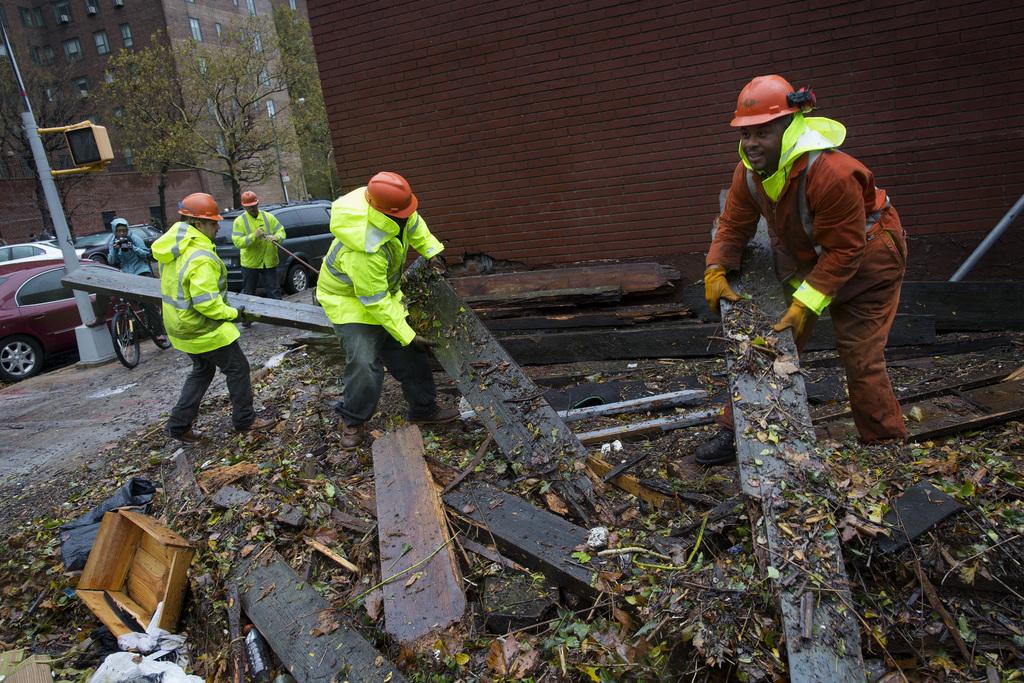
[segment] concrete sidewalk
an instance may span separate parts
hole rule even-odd
[[[69,366],[8,386],[0,392],[0,485],[30,478],[50,477],[68,468],[80,458],[96,453],[101,446],[127,433],[149,425],[158,428],[175,402],[192,363],[186,355],[174,349],[160,350],[149,340],[143,342],[140,364],[130,371],[116,360],[98,367]],[[260,367],[272,356],[285,349],[280,343],[290,338],[288,329],[255,323],[250,329],[242,329],[240,342],[254,370]],[[219,372],[205,399],[226,394],[226,384]],[[308,294],[301,293],[288,298],[308,300]]]

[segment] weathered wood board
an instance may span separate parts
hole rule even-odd
[[[437,489],[423,457],[423,441],[418,427],[410,425],[376,439],[372,447],[382,580],[416,566],[405,576],[383,586],[385,630],[403,645],[416,645],[429,635],[461,620],[466,608],[461,574],[447,527],[446,515]]]
[[[63,284],[75,289],[100,294],[112,294],[133,300],[161,304],[160,284],[157,279],[100,268],[87,268],[83,267],[68,273],[62,280]],[[321,332],[333,333],[333,329],[322,309],[318,306],[282,300],[274,300],[231,292],[228,296],[229,304],[234,307],[244,305],[247,312],[260,316],[260,322],[299,329]]]
[[[584,596],[596,596],[596,589],[591,586],[595,573],[575,562],[571,556],[575,548],[587,540],[588,530],[486,483],[464,482],[456,489],[444,495],[445,503],[478,530],[481,540],[494,542],[503,555],[528,568],[542,573],[553,583]]]
[[[859,633],[838,536],[828,517],[808,522],[821,512],[821,506],[801,503],[790,494],[795,488],[806,495],[807,474],[822,467],[812,448],[814,437],[803,379],[799,373],[775,369],[775,361],[798,362],[791,332],[773,333],[770,326],[786,309],[783,293],[775,278],[767,229],[762,225],[744,253],[742,273],[733,288],[753,298],[733,305],[722,301],[724,335],[734,341],[727,355],[735,420],[737,456],[743,493],[760,502],[762,517],[754,521],[755,535],[764,538],[768,563],[779,572],[775,585],[787,645],[789,674],[793,681],[831,683],[837,681],[862,682],[865,677]],[[770,341],[765,348],[751,343],[756,336]]]
[[[567,290],[577,288],[589,288],[612,287],[625,293],[653,291],[666,286],[679,279],[680,273],[674,269],[657,263],[621,263],[582,267],[572,267],[452,278],[451,283],[456,292],[464,299],[481,296],[497,297],[501,295],[516,295],[554,290]]]
[[[251,560],[236,565],[230,580],[237,584],[243,610],[267,641],[274,652],[298,683],[328,683],[345,680],[355,683],[377,683],[384,680],[400,683],[409,680],[358,632],[342,622],[339,613],[311,587],[302,582],[300,578],[276,552],[255,554]]]
[[[499,448],[511,459],[522,464],[526,473],[547,479],[579,519],[587,521],[593,508],[593,490],[590,480],[574,467],[586,457],[586,449],[543,397],[543,393],[496,340],[469,307],[462,302],[449,283],[435,273],[420,258],[407,272],[406,288],[413,327],[434,343],[433,353],[490,432]]]

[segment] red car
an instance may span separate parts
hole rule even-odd
[[[42,368],[45,360],[51,354],[77,348],[75,328],[81,324],[80,318],[72,292],[60,283],[65,271],[62,261],[50,261],[15,264],[7,266],[0,264],[0,380],[17,381],[36,375]],[[105,267],[92,262],[82,261],[84,267]]]

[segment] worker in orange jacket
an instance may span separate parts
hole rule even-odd
[[[786,287],[791,305],[773,329],[791,329],[799,351],[806,345],[817,318],[827,309],[831,314],[839,356],[846,372],[852,412],[862,442],[906,439],[905,425],[886,370],[884,350],[897,309],[907,255],[906,236],[897,213],[885,191],[876,187],[872,172],[853,157],[838,150],[845,138],[845,126],[827,118],[803,116],[816,104],[813,93],[807,88],[796,90],[782,76],[772,75],[756,77],[741,90],[731,126],[740,128],[739,161],[706,261],[705,294],[709,307],[717,313],[720,299],[739,300],[726,279],[727,272],[739,270],[744,247],[754,234],[760,217],[766,218],[775,256],[777,274]],[[696,450],[697,462],[707,465],[725,464],[735,458],[732,411],[729,405],[718,421],[724,429]]]

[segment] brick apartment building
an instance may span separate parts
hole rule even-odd
[[[66,86],[86,98],[83,115],[107,127],[114,143],[115,161],[106,172],[89,176],[72,187],[65,209],[77,234],[83,234],[102,229],[113,215],[122,215],[132,222],[148,222],[158,210],[156,179],[133,169],[131,150],[117,145],[116,117],[102,116],[98,105],[92,110],[88,99],[107,77],[106,61],[119,50],[143,48],[156,34],[169,41],[199,40],[216,43],[224,29],[248,15],[271,16],[275,5],[282,4],[305,14],[305,0],[85,0],[0,0],[0,20],[4,21],[22,67],[59,68],[68,75]],[[0,180],[0,231],[8,242],[23,240],[43,227],[35,197],[35,183],[30,160],[25,158]],[[231,207],[231,184],[219,175],[190,170],[171,170],[166,194],[169,206],[184,194],[200,190],[213,194],[223,207]],[[289,194],[301,194],[299,160],[285,154],[283,161],[285,175],[289,175]],[[282,201],[282,186],[275,174],[255,190],[268,202]],[[278,126],[289,126],[285,93],[274,96]],[[62,125],[73,121],[41,121],[39,125]],[[1,59],[0,68],[9,69],[6,59]]]
[[[829,0],[735,3],[704,0],[587,1],[426,1],[343,3],[309,0],[309,14],[343,188],[357,186],[378,169],[394,169],[410,177],[432,229],[447,242],[451,254],[484,252],[494,257],[542,265],[592,259],[689,257],[686,273],[699,277],[699,255],[706,250],[719,196],[737,162],[738,135],[728,126],[740,88],[754,75],[779,72],[798,85],[813,85],[823,114],[849,127],[845,149],[866,163],[892,198],[911,237],[913,276],[945,278],[1024,192],[1024,127],[1024,3],[951,0]],[[994,279],[1023,276],[1024,230],[1009,232],[972,277]]]

